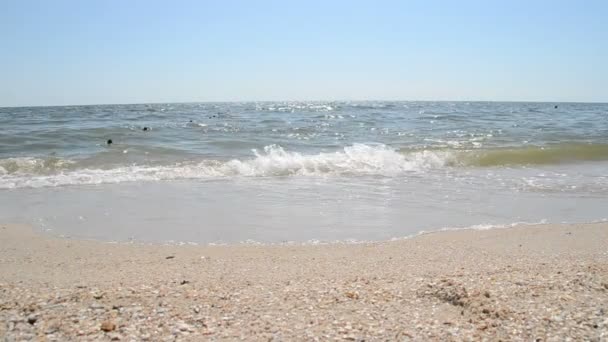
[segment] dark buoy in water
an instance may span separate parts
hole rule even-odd
[[[111,145],[113,143],[112,139],[108,139],[107,141],[107,145]]]
[[[193,123],[193,120],[190,119],[189,122],[192,123]]]
[[[147,131],[150,129],[147,127],[143,127],[143,131]]]
[[[554,108],[557,109],[558,107],[558,105],[555,105]]]

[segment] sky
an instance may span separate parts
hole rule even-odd
[[[339,1],[285,1],[239,1],[73,0],[0,0],[0,106],[78,105],[83,104],[222,101],[341,100],[412,100],[555,101],[608,102],[608,1],[506,1]]]

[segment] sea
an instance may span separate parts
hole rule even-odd
[[[292,102],[186,103],[0,108],[0,222],[26,224],[43,233],[66,238],[91,239],[114,242],[197,244],[271,244],[350,243],[397,239],[437,230],[467,228],[497,228],[523,223],[575,223],[605,221],[608,217],[608,103],[412,102],[367,101],[363,102]]]

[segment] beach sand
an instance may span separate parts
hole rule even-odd
[[[157,341],[222,339],[273,340],[530,340],[608,340],[608,223],[593,224],[521,226],[503,229],[450,231],[426,234],[404,240],[378,243],[293,246],[169,246],[108,243],[55,238],[35,233],[23,226],[0,224],[0,335],[6,340],[144,340]]]

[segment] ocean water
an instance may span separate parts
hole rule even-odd
[[[56,235],[116,241],[217,243],[259,242],[263,243],[385,240],[443,228],[507,225],[518,222],[590,222],[608,218],[608,104],[459,102],[262,102],[258,103],[211,103],[112,105],[57,107],[0,108],[0,222],[23,222]]]

